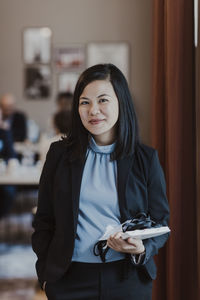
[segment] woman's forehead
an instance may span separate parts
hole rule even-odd
[[[85,97],[89,98],[90,97],[97,97],[101,95],[116,96],[112,85],[110,81],[106,80],[95,80],[88,84],[84,89],[80,97]]]

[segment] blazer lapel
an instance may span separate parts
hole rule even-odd
[[[131,168],[132,167],[135,156],[135,154],[133,155],[122,159],[117,161],[118,180],[118,192],[119,202],[119,206],[121,217],[121,222],[122,222],[126,221],[127,217],[127,216],[126,212],[128,208],[127,209],[126,192],[126,185],[128,180],[128,176]]]
[[[74,232],[76,232],[77,223],[78,219],[79,201],[80,192],[82,177],[85,161],[78,160],[72,163],[71,162],[72,186],[72,200],[73,214],[74,228]]]

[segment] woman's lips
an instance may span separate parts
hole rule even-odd
[[[103,121],[105,120],[101,119],[92,119],[94,120],[90,120],[89,123],[93,125],[96,125],[102,122]]]

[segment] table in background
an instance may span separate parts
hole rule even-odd
[[[0,174],[0,185],[38,185],[41,173],[41,168],[40,168],[37,166],[19,166],[17,169],[12,172],[5,171],[5,172]]]

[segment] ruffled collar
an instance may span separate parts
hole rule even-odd
[[[105,154],[109,154],[113,152],[115,147],[115,143],[108,145],[101,146],[97,145],[93,137],[90,137],[89,142],[89,146],[94,152],[99,153]]]

